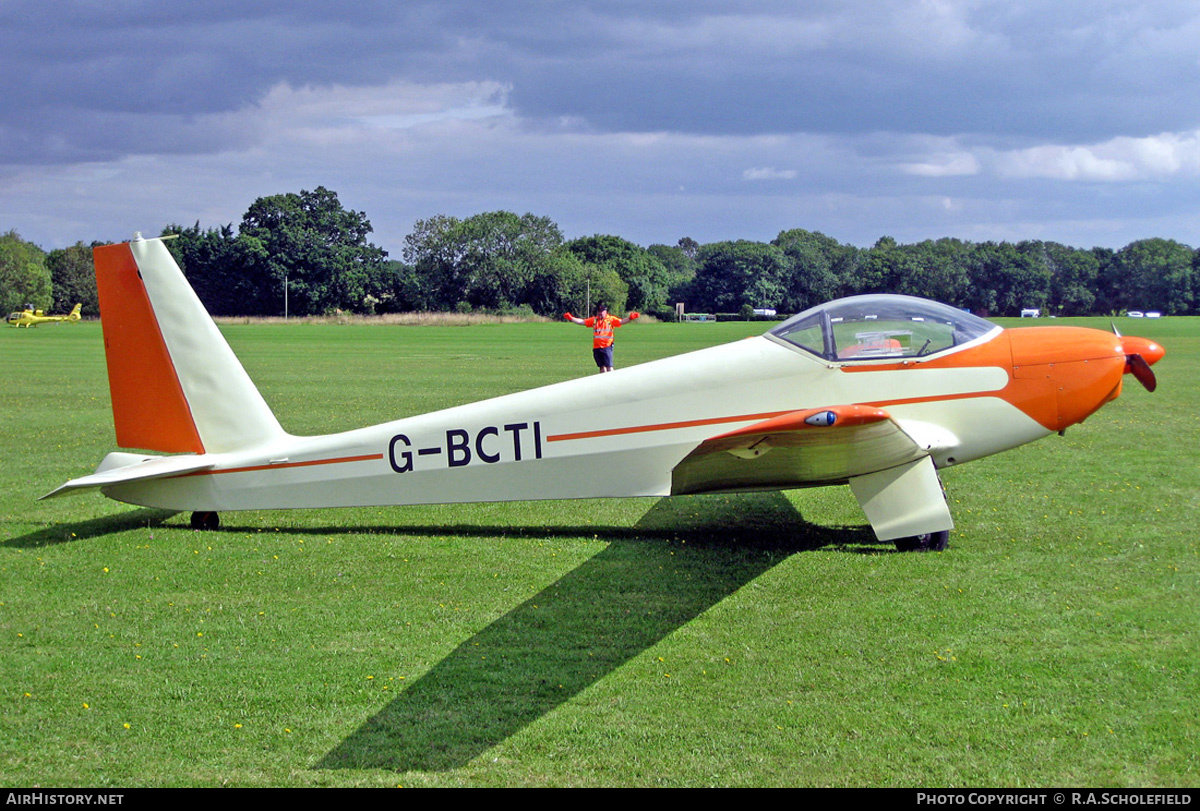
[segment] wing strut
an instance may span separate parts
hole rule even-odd
[[[851,489],[871,524],[879,540],[884,541],[953,529],[953,523],[942,487],[931,457],[926,456],[913,462],[849,479]]]

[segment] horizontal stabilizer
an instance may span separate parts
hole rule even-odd
[[[693,450],[672,470],[672,494],[696,493],[717,490],[788,488],[844,483],[850,478],[918,460],[926,452],[895,423],[888,411],[872,406],[844,405],[793,412],[707,439]]]
[[[105,457],[95,473],[69,481],[39,499],[47,499],[83,490],[142,480],[169,477],[191,472],[211,469],[216,465],[202,456],[186,455],[163,457],[115,452]]]

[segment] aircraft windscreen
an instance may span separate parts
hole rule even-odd
[[[986,320],[941,303],[915,297],[886,294],[871,294],[840,299],[805,310],[767,333],[828,360],[845,361],[925,357],[946,351],[984,336],[1000,328]]]

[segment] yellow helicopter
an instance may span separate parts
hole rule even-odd
[[[81,311],[82,303],[76,305],[68,315],[45,315],[43,310],[26,307],[23,311],[13,312],[7,317],[6,322],[13,327],[35,327],[41,323],[75,322],[81,320]]]

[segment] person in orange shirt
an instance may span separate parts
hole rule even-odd
[[[593,356],[600,373],[614,371],[613,358],[614,330],[622,325],[640,317],[638,311],[630,312],[625,320],[609,315],[605,304],[598,304],[593,317],[584,319],[573,316],[570,312],[564,313],[564,319],[593,329]]]

